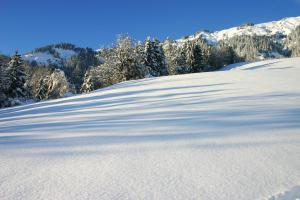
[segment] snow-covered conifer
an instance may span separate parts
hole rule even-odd
[[[25,70],[22,58],[21,59],[21,55],[19,55],[17,51],[16,51],[15,55],[12,57],[8,65],[8,75],[11,80],[11,82],[10,86],[8,90],[8,96],[12,98],[21,98],[26,96],[26,91],[25,87],[26,77]]]
[[[145,64],[146,66],[149,70],[151,76],[163,76],[168,75],[168,71],[166,66],[165,57],[163,50],[159,41],[160,40],[154,39],[154,41],[153,41],[148,37],[145,42]]]

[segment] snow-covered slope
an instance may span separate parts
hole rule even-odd
[[[0,200],[23,199],[54,199],[58,200],[73,199],[209,199],[235,200],[272,199],[300,199],[300,58],[292,58],[229,66],[218,72],[182,75],[132,81],[122,83],[84,95],[16,107],[0,110]]]
[[[62,63],[66,61],[72,57],[73,56],[77,55],[78,53],[73,50],[66,49],[60,48],[52,48],[52,51],[54,52],[50,53],[49,51],[45,51],[41,52],[40,51],[36,52],[35,51],[23,55],[23,59],[28,60],[26,61],[33,62],[33,61],[37,62],[37,64],[45,65],[54,64],[58,66],[62,65]]]
[[[296,27],[300,25],[300,16],[296,17],[293,17],[285,18],[281,20],[258,24],[245,26],[235,27],[219,31],[213,32],[207,32],[203,31],[198,33],[193,36],[191,36],[188,38],[179,40],[179,42],[187,40],[193,40],[197,38],[201,37],[205,38],[208,42],[213,43],[215,43],[221,40],[228,39],[234,36],[247,35],[270,36],[278,34],[285,35],[289,35]]]

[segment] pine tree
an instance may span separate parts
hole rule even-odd
[[[45,76],[47,77],[42,77],[39,79],[38,86],[34,92],[35,95],[34,96],[35,98],[40,100],[47,99],[48,99],[48,90],[49,76]]]
[[[121,76],[122,81],[138,79],[145,77],[145,71],[144,67],[141,63],[143,58],[138,53],[136,48],[136,44],[130,37],[122,35],[117,39],[116,48],[115,46],[116,60],[116,66],[118,66],[118,69]]]
[[[203,64],[202,51],[199,44],[195,44],[193,48],[193,53],[194,59],[191,66],[192,68],[192,73],[195,73],[203,71]]]
[[[7,69],[4,63],[0,63],[0,108],[5,107],[7,106],[8,102],[7,91],[10,86],[11,82],[7,72]]]
[[[159,41],[160,40],[154,39],[154,41],[153,41],[148,37],[145,42],[145,64],[148,69],[149,69],[150,73],[151,76],[155,76],[155,77],[159,76],[163,76],[168,75],[168,71],[166,66],[165,57],[163,50]]]
[[[25,70],[22,58],[21,59],[21,55],[19,55],[17,51],[16,51],[15,55],[12,57],[8,65],[8,70],[9,76],[11,79],[11,83],[10,87],[8,91],[8,96],[12,98],[21,98],[26,96],[26,91],[25,87],[26,77]]]
[[[293,57],[300,56],[300,25],[298,26],[297,26],[295,30],[289,35],[288,40],[288,44],[289,48],[291,51],[291,56]]]
[[[163,46],[163,51],[166,58],[166,61],[168,72],[171,75],[177,74],[176,70],[177,64],[176,60],[177,50],[177,46],[176,42],[170,39],[168,39],[164,41]]]
[[[168,73],[172,75],[178,74],[182,74],[189,73],[190,69],[190,67],[187,62],[189,55],[189,51],[186,50],[190,47],[186,44],[188,43],[184,43],[181,45],[177,45],[179,44],[175,41],[168,39],[164,42],[163,46],[164,54],[166,58],[167,63]]]
[[[11,83],[11,79],[10,79],[7,66],[3,63],[0,63],[0,92],[7,94],[8,90],[10,87]]]
[[[93,91],[95,89],[94,86],[90,72],[90,70],[88,70],[85,74],[83,83],[80,90],[81,93],[87,93]]]
[[[189,58],[191,57],[191,53],[189,44],[185,43],[182,47],[180,46],[177,47],[177,51],[175,55],[177,57],[175,58],[176,64],[176,74],[183,74],[190,73],[190,66],[188,62],[189,62]]]
[[[196,42],[188,41],[184,43],[184,50],[186,57],[186,62],[188,66],[187,73],[194,73],[201,72],[203,69],[203,65],[202,52],[200,46],[201,45]]]

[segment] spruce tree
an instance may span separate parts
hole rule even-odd
[[[22,58],[21,59],[21,55],[18,54],[18,51],[16,51],[15,55],[12,57],[8,65],[8,70],[9,76],[11,80],[10,88],[8,90],[8,96],[12,98],[21,98],[26,96],[26,92],[25,85],[26,77],[25,70]]]
[[[296,57],[296,56],[300,56],[300,24],[299,27],[298,25],[294,31],[292,31],[292,32],[288,38],[288,44],[289,48],[291,51],[291,56]]]
[[[34,92],[34,97],[39,100],[47,99],[48,97],[48,88],[49,76],[45,76],[47,77],[41,77],[38,83],[38,86]]]
[[[0,63],[0,108],[5,107],[7,106],[8,102],[7,91],[10,85],[10,80],[8,76],[7,69],[4,63]]]
[[[145,57],[145,65],[148,69],[150,73],[150,75],[155,77],[168,75],[168,72],[166,63],[165,59],[166,60],[160,41],[158,39],[154,39],[153,41],[148,37],[145,42],[145,49],[144,53]]]
[[[141,64],[143,59],[140,54],[138,54],[136,47],[136,43],[130,37],[125,35],[122,35],[118,37],[115,49],[116,64],[118,68],[118,70],[121,76],[122,81],[139,79],[145,77],[145,70],[143,65]]]
[[[159,76],[164,76],[168,75],[167,65],[166,64],[166,60],[163,49],[162,48],[160,41],[158,39],[154,39],[153,43],[154,49],[155,60],[156,60],[158,70],[159,74]]]
[[[153,43],[150,38],[151,37],[147,37],[147,38],[144,45],[145,50],[144,51],[144,63],[151,76],[159,76],[158,74],[158,70],[156,69],[157,65],[156,61],[155,60],[154,51],[154,47]]]
[[[196,44],[193,49],[194,59],[194,61],[192,65],[192,71],[193,73],[198,72],[204,71],[203,70],[203,61],[202,52],[201,48],[199,44]]]
[[[90,71],[89,69],[85,74],[84,78],[83,83],[80,90],[81,93],[87,93],[93,91],[95,89],[94,86]]]

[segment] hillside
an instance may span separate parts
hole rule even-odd
[[[213,32],[207,31],[201,31],[192,36],[191,36],[184,40],[179,40],[177,41],[182,42],[186,40],[193,40],[197,38],[201,37],[205,38],[208,42],[213,43],[213,44],[219,42],[219,41],[229,39],[235,36],[240,36],[244,35],[255,36],[253,35],[260,36],[270,36],[279,35],[286,36],[290,34],[296,27],[300,25],[300,16],[296,17],[290,17],[286,18],[276,21],[262,23],[260,24],[246,23],[242,25],[235,27],[218,31]]]
[[[146,79],[124,82],[86,94],[0,110],[0,200],[23,199],[153,199],[207,199],[240,200],[267,199],[272,200],[300,198],[300,109],[300,58],[283,59],[231,65],[218,72],[199,73]]]

